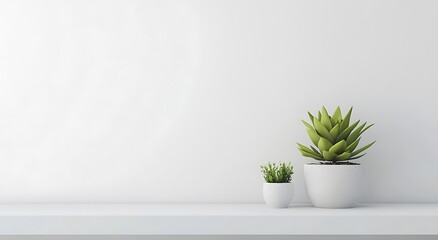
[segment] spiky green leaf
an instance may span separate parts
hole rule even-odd
[[[337,124],[335,120],[332,118],[330,118],[331,124],[333,126],[335,126]]]
[[[314,154],[314,152],[309,148],[299,143],[296,144],[300,147],[298,148],[304,151],[309,153]]]
[[[330,134],[331,135],[333,139],[337,139],[337,138],[339,134],[340,129],[340,125],[338,124],[337,124],[331,129]]]
[[[340,154],[344,152],[347,146],[347,144],[345,140],[341,140],[341,141],[337,143],[331,147],[330,146],[329,152],[337,154]]]
[[[351,152],[350,153],[354,151],[358,145],[361,139],[360,136],[359,138],[354,141],[354,142],[347,146],[348,147],[344,150],[347,152]]]
[[[337,156],[337,154],[327,151],[323,151],[323,156],[325,160],[332,160],[336,158]]]
[[[312,123],[313,123],[315,117],[309,112],[308,111],[308,115]]]
[[[349,160],[351,156],[351,153],[347,152],[345,152],[341,154],[336,157],[335,160],[343,161],[345,160]]]
[[[318,150],[312,146],[310,146],[314,153],[320,156],[322,156],[322,153]]]
[[[319,135],[329,140],[329,141],[333,143],[334,141],[334,140],[327,129],[325,127],[318,119],[314,119],[314,125],[316,130]]]
[[[366,124],[366,121],[365,123],[361,125],[353,131],[351,133],[348,137],[347,140],[347,144],[351,144],[352,143],[359,137],[362,130],[364,128]]]
[[[342,132],[346,129],[347,129],[349,125],[352,112],[353,108],[352,106],[346,115],[341,123],[340,127],[340,131]]]
[[[330,141],[322,137],[321,137],[319,141],[317,147],[318,145],[318,147],[321,152],[326,151],[328,151],[333,145]]]
[[[373,143],[368,144],[361,148],[353,152],[352,153],[352,157],[353,157],[360,153],[364,151],[373,145],[376,141],[371,142]]]
[[[372,124],[368,126],[360,132],[360,135],[370,128],[371,127],[375,125],[373,124]]]
[[[332,118],[335,122],[337,124],[341,122],[342,118],[340,107],[338,106],[334,112]]]
[[[314,130],[313,126],[306,122],[307,121],[302,120],[302,123],[309,129]]]
[[[315,146],[317,146],[319,141],[321,137],[319,136],[315,130],[307,129],[307,132],[309,137]]]
[[[344,139],[347,139],[349,135],[358,124],[359,124],[360,120],[357,121],[348,127],[343,131],[341,131],[341,132],[337,138],[337,141]]]
[[[328,114],[328,113],[325,107],[323,105],[322,109],[322,113],[321,122],[328,131],[330,131],[332,129],[332,125],[330,117]]]
[[[298,148],[301,153],[303,156],[312,158],[318,160],[324,160],[323,158],[315,154],[312,154],[304,151]]]

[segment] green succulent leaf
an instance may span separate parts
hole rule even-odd
[[[318,155],[322,156],[322,155],[319,150],[318,150],[312,146],[310,146],[314,153]]]
[[[361,139],[360,136],[359,138],[354,141],[354,142],[347,146],[348,147],[344,150],[347,152],[351,152],[350,153],[354,151],[358,145]]]
[[[353,152],[352,153],[352,157],[353,157],[360,153],[364,151],[373,145],[376,141],[371,142],[373,143],[368,144],[361,148]]]
[[[322,113],[321,122],[328,131],[330,131],[332,129],[332,125],[330,117],[328,114],[328,113],[324,106],[322,108]]]
[[[309,129],[314,130],[313,126],[306,122],[307,121],[302,120],[302,123]]]
[[[337,154],[340,154],[344,152],[347,146],[347,144],[345,140],[343,140],[330,147],[329,152]]]
[[[309,112],[308,111],[308,115],[312,123],[313,123],[315,117]]]
[[[366,125],[366,121],[365,123],[361,125],[350,134],[347,139],[347,144],[351,144],[353,142],[359,137],[362,130],[365,126]]]
[[[319,111],[318,114],[318,120],[322,121],[321,120],[322,116],[321,114],[321,111]]]
[[[352,106],[346,115],[341,123],[340,130],[342,132],[346,129],[347,129],[349,125],[352,112],[353,108]]]
[[[337,154],[327,151],[323,151],[323,155],[324,159],[328,160],[332,160],[336,158],[337,156]]]
[[[333,145],[330,141],[322,137],[321,137],[319,141],[317,147],[318,145],[318,147],[321,152],[326,151],[328,151]]]
[[[299,143],[296,144],[300,147],[298,148],[304,151],[309,153],[314,154],[313,150],[312,150],[309,148]]]
[[[340,131],[340,126],[341,125],[337,124],[329,131],[331,132],[329,132],[333,139],[337,139],[338,136]]]
[[[331,123],[332,127],[336,125],[337,124],[335,120],[332,118],[330,118]]]
[[[307,129],[307,132],[309,137],[315,146],[317,146],[319,141],[321,137],[319,136],[315,130]]]
[[[334,123],[339,124],[341,122],[342,118],[340,107],[338,106],[333,114],[332,119],[336,122]]]
[[[375,125],[373,124],[372,124],[368,126],[360,132],[360,135],[370,128],[371,127]]]
[[[335,160],[343,161],[345,160],[349,160],[351,156],[351,153],[347,152],[345,152],[341,154],[336,157]]]
[[[329,141],[333,143],[334,140],[327,129],[325,127],[318,119],[314,119],[314,125],[316,130],[318,134],[324,138],[328,139]]]
[[[345,129],[345,130],[341,132],[337,138],[337,141],[344,139],[347,139],[350,134],[357,125],[359,124],[360,120],[357,121],[350,126]]]
[[[300,149],[301,148],[298,148],[301,153],[303,156],[312,158],[318,160],[322,160],[324,159],[320,156],[313,153],[309,153]]]

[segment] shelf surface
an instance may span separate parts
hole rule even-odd
[[[350,209],[326,209],[314,208],[307,205],[294,205],[286,209],[271,209],[262,204],[0,204],[0,235],[308,235],[409,235],[438,234],[438,204],[366,204]]]

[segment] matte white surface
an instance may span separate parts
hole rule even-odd
[[[289,182],[291,183],[263,183],[263,194],[264,200],[267,206],[273,208],[287,208],[290,204],[293,198],[294,192],[294,186],[293,182]]]
[[[377,124],[365,134],[364,143],[376,139],[377,143],[363,159],[365,187],[360,199],[365,202],[438,202],[438,191],[433,191],[438,181],[438,148],[436,120],[438,65],[438,1],[428,0],[333,0],[277,0],[158,1],[124,0],[35,0],[0,0],[0,202],[263,202],[260,165],[269,161],[292,161],[295,167],[295,202],[308,202],[304,187],[302,165],[309,161],[300,156],[294,143],[310,143],[300,120],[307,117],[306,111],[316,112],[324,104],[332,111],[338,104],[344,109],[355,105],[354,118]]]
[[[349,208],[353,207],[357,204],[358,196],[362,189],[363,169],[362,165],[324,165],[306,164],[304,167],[304,171],[306,191],[311,202],[315,207],[328,208]]]
[[[369,235],[438,234],[438,204],[418,204],[414,205],[400,204],[370,204],[351,209],[322,209],[301,205],[297,205],[287,209],[271,209],[262,204],[221,204],[205,204],[201,205],[185,204],[157,204],[153,205],[137,204],[30,204],[1,204],[0,209],[0,235],[142,235],[146,234],[157,235],[292,235],[310,234],[315,235],[321,234],[352,235]]]

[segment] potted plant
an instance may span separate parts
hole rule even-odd
[[[291,163],[287,164],[283,163],[275,164],[277,163],[269,163],[266,165],[261,166],[261,170],[264,176],[265,182],[263,186],[263,193],[264,199],[268,207],[275,208],[287,208],[292,200],[294,191],[294,187],[292,181],[293,167]]]
[[[310,123],[302,121],[306,127],[308,135],[314,146],[307,147],[298,143],[298,148],[303,156],[312,158],[319,161],[319,163],[312,163],[304,165],[304,174],[307,193],[312,203],[315,207],[330,208],[348,208],[353,207],[356,203],[360,188],[361,170],[361,164],[350,162],[366,155],[364,151],[373,145],[375,141],[357,149],[361,139],[361,135],[373,125],[373,124],[367,126],[366,122],[360,125],[360,120],[350,123],[351,116],[353,108],[351,107],[347,114],[343,117],[338,106],[330,117],[325,107],[320,111],[316,117],[309,113]]]

